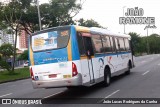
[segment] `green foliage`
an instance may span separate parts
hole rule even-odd
[[[8,58],[10,58],[13,54],[14,49],[12,45],[10,44],[4,44],[0,46],[0,56],[1,54],[0,61],[0,68],[5,69],[8,71],[11,71],[11,66],[6,62]]]
[[[160,46],[159,48],[160,44],[160,35],[156,34],[153,34],[151,35],[147,38],[149,43],[149,52],[153,54],[153,53],[157,54],[155,53],[160,53]]]
[[[25,50],[18,58],[18,60],[28,60],[28,50]]]
[[[0,47],[0,54],[3,56],[1,57],[8,58],[13,55],[14,48],[13,47],[11,44],[2,44]]]
[[[19,18],[20,20],[21,13],[21,11],[22,13],[21,8],[24,8],[21,6],[21,2],[18,1],[20,0],[10,0],[12,1],[7,4],[5,4],[1,3],[0,9],[1,8],[0,12],[1,12],[0,16],[0,20],[5,24],[8,26],[12,27],[13,29],[15,25],[16,27],[16,25],[14,24],[19,23],[18,20]]]
[[[39,25],[37,7],[36,0],[10,0],[7,4],[7,2],[0,1],[0,28],[6,28],[10,27],[15,34],[15,39],[13,63],[12,71],[14,71],[15,56],[16,52],[16,47],[18,32],[22,31],[20,30],[25,30],[28,34],[33,33],[33,32],[38,30],[39,29]],[[47,3],[40,5],[40,12],[41,16],[42,28],[54,27],[56,26],[73,24],[74,23],[72,19],[74,16],[78,14],[81,9],[83,3],[81,4],[76,2],[78,1],[74,0],[50,0],[50,3]],[[79,0],[81,1],[83,0]]]
[[[9,73],[5,71],[2,72],[1,70],[0,74],[0,83],[8,81],[13,81],[14,80],[26,78],[30,77],[29,69],[27,66],[26,68],[16,69],[14,73]]]
[[[147,36],[142,37],[137,34],[137,33],[132,32],[128,34],[131,36],[131,41],[133,48],[133,49],[136,54],[144,54],[142,53],[155,54],[160,53],[160,46],[159,48],[160,44],[160,35],[156,34],[151,34],[151,35],[147,37]]]
[[[80,26],[91,27],[103,27],[101,26],[100,25],[100,24],[92,19],[88,20],[85,20],[82,18],[78,21]]]
[[[81,9],[81,4],[77,3],[76,4],[76,0],[51,0],[49,7],[49,12],[47,12],[49,16],[48,18],[48,22],[49,21],[51,22],[46,26],[50,27],[63,25],[67,25],[72,24],[74,23],[72,19],[74,16],[78,14]]]
[[[4,29],[4,26],[2,25],[11,26],[12,26],[13,29],[17,24],[19,27],[19,28],[27,31],[27,33],[33,32],[39,30],[39,24],[38,17],[37,6],[36,2],[31,2],[36,0],[11,0],[7,5],[3,5],[3,2],[0,2],[0,24]],[[78,0],[50,0],[50,3],[45,3],[40,5],[40,12],[41,16],[42,28],[46,28],[64,25],[74,24],[74,21],[71,19],[78,14],[81,9],[83,3],[79,3],[77,2]],[[79,0],[81,1],[83,1],[84,0]]]
[[[129,34],[131,37],[131,41],[132,47],[134,51],[134,52],[138,52],[139,51],[140,39],[141,39],[139,35],[138,34],[134,32],[130,32]]]
[[[5,61],[7,60],[1,59],[0,60],[0,67],[1,69],[5,69],[10,72],[11,70],[11,66]]]

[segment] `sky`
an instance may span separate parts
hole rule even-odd
[[[119,22],[119,17],[123,17],[123,8],[125,13],[127,10],[127,8],[136,8],[134,7],[142,8],[144,11],[144,15],[141,17],[155,17],[155,26],[158,28],[154,29],[148,29],[148,33],[149,35],[153,33],[155,33],[160,34],[160,13],[159,15],[160,9],[160,0],[86,0],[86,1],[83,6],[82,9],[79,14],[75,17],[74,16],[74,20],[79,20],[77,19],[84,18],[85,20],[90,19],[92,19],[96,21],[102,26],[107,28],[108,29],[117,33],[117,32],[124,33],[124,25],[120,25]],[[144,29],[146,25],[126,25],[125,28],[126,33],[133,32],[135,32],[141,35],[142,36],[146,36],[147,34],[147,30],[144,30]],[[39,3],[47,2],[50,0],[38,0],[41,2]]]

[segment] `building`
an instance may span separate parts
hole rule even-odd
[[[14,35],[12,34],[7,34],[5,31],[1,30],[0,31],[0,45],[5,44],[3,43],[8,43],[14,45]]]
[[[16,48],[18,48],[18,49],[23,51],[28,49],[28,37],[29,37],[27,33],[25,32],[27,31],[22,30],[17,37],[17,43]],[[8,34],[4,31],[0,30],[0,46],[5,43],[8,43],[13,45],[14,46],[15,35],[11,34]]]
[[[26,31],[24,30],[22,30],[19,37],[19,48],[20,50],[24,50],[28,49],[28,37],[29,37]]]

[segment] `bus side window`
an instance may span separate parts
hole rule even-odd
[[[104,52],[104,50],[102,46],[102,42],[101,37],[100,35],[92,35],[92,39],[94,47],[94,51],[96,54],[100,54]]]
[[[102,36],[102,38],[103,48],[102,48],[104,52],[108,53],[112,53],[112,48],[110,40],[110,37],[106,35],[107,36]]]
[[[124,40],[123,38],[119,38],[119,48],[121,52],[124,52],[125,51],[125,47]]]
[[[130,49],[129,40],[126,38],[124,38],[126,51],[130,51]]]
[[[128,40],[127,38],[129,45],[129,51],[131,51],[133,47],[132,44],[131,40]]]
[[[93,56],[94,55],[93,48],[92,41],[90,37],[87,37],[83,36],[84,44],[87,57],[88,56]]]
[[[111,36],[110,39],[112,50],[113,53],[115,53],[116,49],[114,38],[114,37]]]
[[[83,56],[85,55],[85,50],[83,41],[82,34],[78,32],[77,33],[77,38],[79,50],[80,55]]]
[[[120,46],[118,38],[115,38],[116,51],[119,52],[120,52]]]

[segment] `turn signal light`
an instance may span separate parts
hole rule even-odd
[[[72,62],[72,77],[76,76],[78,73],[76,65]]]

